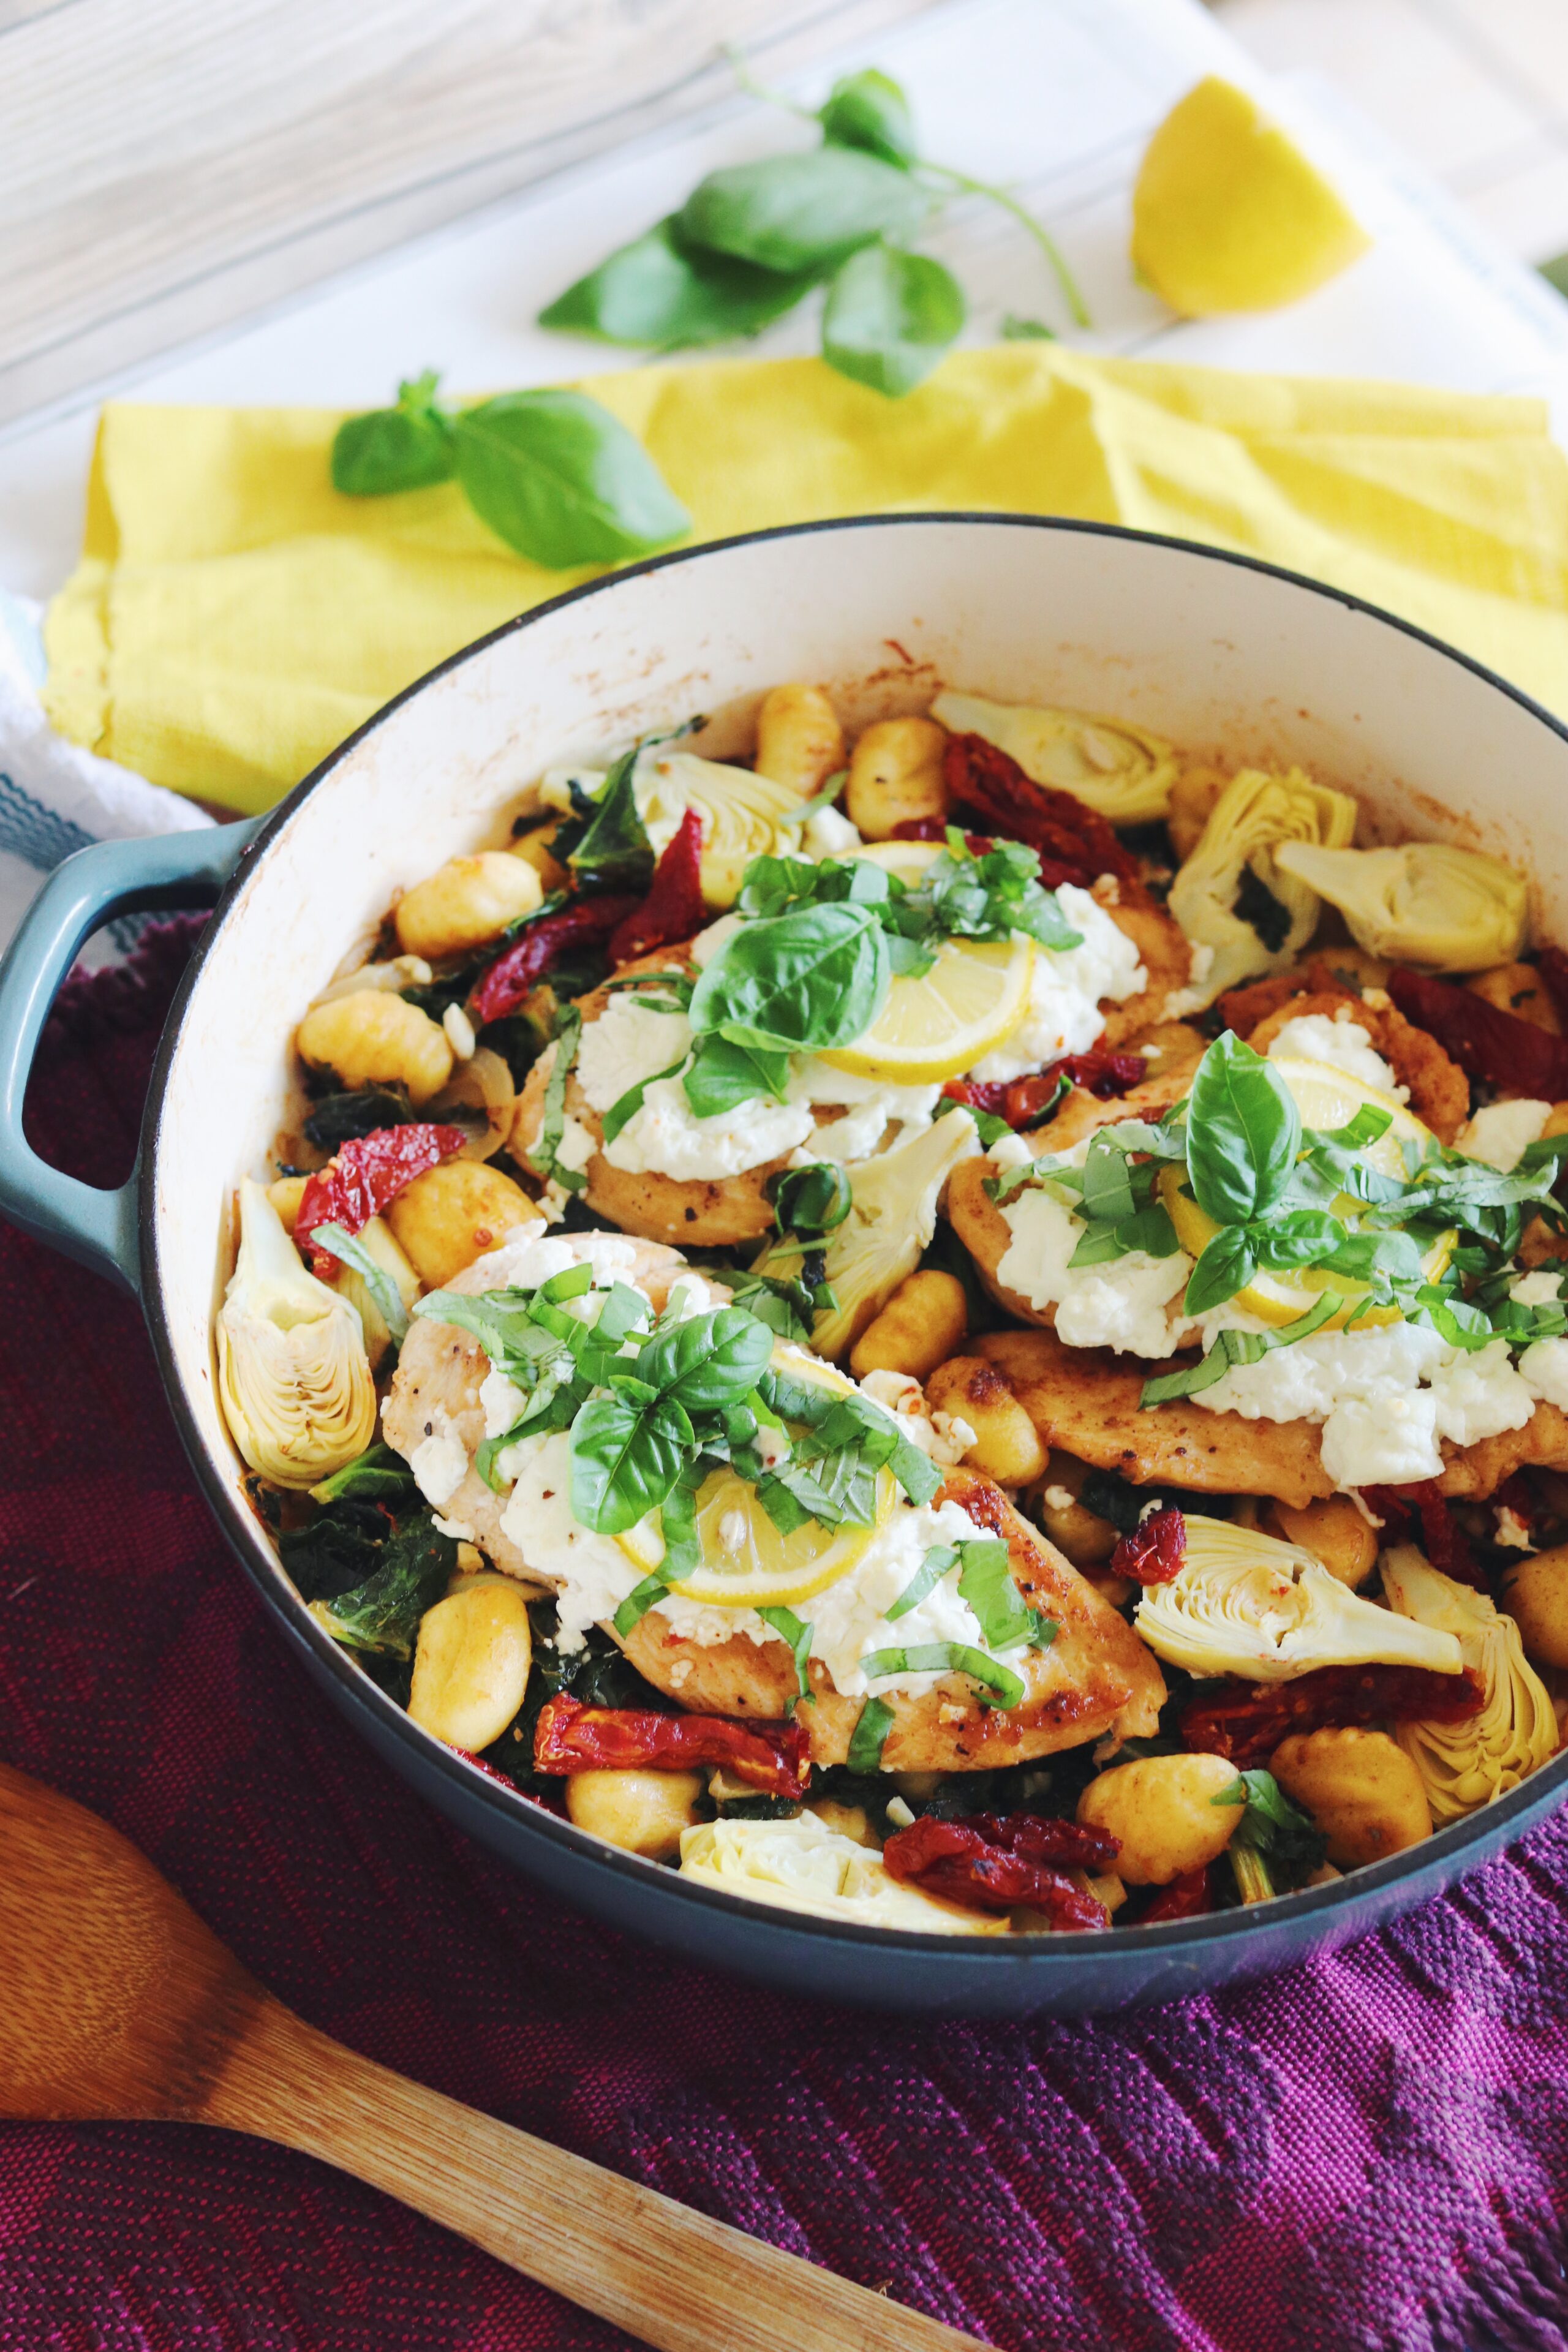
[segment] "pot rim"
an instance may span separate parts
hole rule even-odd
[[[1068,534],[1122,541],[1258,572],[1393,629],[1453,662],[1518,705],[1568,745],[1568,725],[1488,666],[1422,627],[1353,593],[1246,553],[1160,533],[1082,519],[979,509],[934,509],[892,514],[854,515],[770,527],[652,555],[570,588],[518,614],[446,657],[384,704],[338,745],[269,812],[247,846],[195,950],[172,1003],[155,1058],[142,1123],[138,1212],[142,1306],[166,1398],[210,1509],[286,1638],[332,1684],[347,1706],[380,1723],[422,1768],[447,1784],[455,1800],[532,1833],[599,1873],[691,1902],[715,1917],[775,1931],[773,1941],[804,1935],[868,1953],[949,1954],[967,1969],[1041,1969],[1053,1963],[1144,1961],[1322,1916],[1436,1868],[1441,1881],[1457,1873],[1442,1869],[1473,1844],[1495,1852],[1516,1823],[1521,1831],[1568,1786],[1568,1748],[1501,1799],[1400,1853],[1326,1885],[1277,1899],[1261,1918],[1249,1906],[1143,1927],[987,1937],[861,1926],[775,1906],[684,1880],[661,1865],[610,1846],[466,1761],[418,1726],[358,1667],[287,1586],[266,1534],[236,1485],[215,1473],[186,1393],[163,1308],[155,1213],[164,1097],[176,1042],[208,957],[247,885],[250,866],[345,758],[415,697],[490,646],[622,582],[753,544],[841,531],[960,526]]]

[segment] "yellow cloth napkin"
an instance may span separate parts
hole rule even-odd
[[[954,353],[914,394],[892,403],[809,360],[662,364],[608,374],[584,386],[642,438],[706,540],[773,524],[860,512],[970,507],[1112,520],[1250,552],[1357,593],[1457,644],[1568,714],[1568,464],[1548,438],[1541,404],[1386,384],[1243,375],[1019,346]],[[48,614],[48,711],[61,732],[173,788],[251,812],[267,807],[389,697],[454,650],[588,573],[550,573],[513,555],[478,521],[453,484],[383,499],[349,500],[331,489],[327,462],[336,411],[179,408],[121,404],[104,410],[92,468],[84,558]]]

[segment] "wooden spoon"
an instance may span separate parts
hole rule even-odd
[[[394,2196],[569,2299],[666,2352],[983,2352],[978,2341],[374,2064],[298,2020],[251,1978],[142,1856],[103,1821],[17,1771],[0,1764],[0,2115],[16,2120],[168,2120],[205,2123],[258,2136],[319,2158]]]

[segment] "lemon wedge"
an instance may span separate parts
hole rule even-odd
[[[1132,262],[1171,309],[1189,317],[1273,309],[1300,299],[1333,278],[1368,249],[1370,241],[1335,191],[1283,131],[1269,122],[1250,96],[1220,78],[1209,76],[1183,98],[1155,131],[1143,158],[1133,193]]]
[[[759,1501],[756,1488],[728,1465],[712,1472],[697,1493],[695,1516],[700,1562],[689,1575],[670,1584],[670,1591],[694,1601],[732,1609],[793,1606],[824,1591],[857,1564],[897,1505],[898,1487],[889,1471],[879,1473],[875,1483],[875,1525],[829,1528],[809,1520],[784,1537]],[[655,1511],[616,1538],[625,1551],[646,1574],[658,1569],[664,1559],[665,1544],[658,1513]],[[774,1368],[801,1382],[851,1393],[854,1384],[833,1368],[797,1350],[775,1350]]]
[[[1331,1066],[1302,1057],[1283,1057],[1271,1063],[1289,1087],[1305,1128],[1330,1131],[1348,1124],[1358,1109],[1370,1105],[1390,1113],[1390,1128],[1360,1155],[1378,1173],[1397,1178],[1405,1173],[1402,1142],[1429,1140],[1429,1129],[1402,1105]],[[1261,1272],[1226,1304],[1276,1328],[1312,1310],[1326,1289],[1342,1294],[1347,1305],[1321,1328],[1341,1328],[1368,1286],[1314,1267],[1283,1273]],[[1159,1191],[1183,1249],[1195,1258],[1220,1227],[1184,1189],[1185,1168],[1170,1164],[1160,1173]],[[1458,1236],[1451,1230],[1434,1242],[1422,1261],[1426,1280],[1436,1281],[1445,1270]],[[1357,1329],[1399,1321],[1402,1312],[1396,1305],[1370,1307],[1355,1318]],[[1352,1195],[1340,1194],[1333,1210],[1352,1229],[1363,1206]]]
[[[962,1075],[1006,1039],[1028,1009],[1036,951],[1032,941],[1016,938],[997,944],[950,940],[937,948],[932,967],[921,976],[904,975],[894,978],[881,1015],[851,1046],[820,1053],[820,1060],[842,1071],[889,1085],[937,1084]]]

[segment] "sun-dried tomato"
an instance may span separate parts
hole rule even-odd
[[[643,902],[627,894],[580,898],[551,914],[540,916],[530,921],[478,979],[468,997],[468,1011],[475,1023],[481,1026],[515,1011],[551,966],[574,946],[606,940],[621,923],[640,911]]]
[[[1560,1021],[1568,1026],[1568,953],[1554,945],[1537,950],[1537,965],[1549,997]]]
[[[1147,1065],[1142,1056],[1094,1049],[1063,1057],[1036,1073],[1010,1081],[949,1080],[942,1091],[949,1098],[1005,1118],[1016,1131],[1035,1125],[1058,1097],[1062,1080],[1106,1099],[1123,1095],[1147,1075]]]
[[[1478,1713],[1485,1702],[1480,1676],[1468,1667],[1456,1675],[1396,1664],[1322,1667],[1285,1683],[1235,1683],[1225,1696],[1192,1706],[1181,1718],[1180,1735],[1187,1750],[1216,1753],[1246,1769],[1263,1765],[1286,1737],[1328,1727],[1362,1727],[1392,1720],[1456,1721]]]
[[[1385,986],[1395,1005],[1409,1022],[1431,1034],[1468,1075],[1515,1093],[1554,1102],[1568,1097],[1568,1037],[1555,1034],[1516,1014],[1498,1007],[1473,991],[1403,968],[1389,973]]]
[[[1205,1915],[1214,1909],[1209,1866],[1205,1865],[1180,1875],[1157,1891],[1142,1913],[1136,1924],[1144,1925],[1184,1919]]]
[[[625,919],[610,935],[608,951],[612,964],[620,965],[665,946],[689,940],[706,923],[707,914],[700,886],[701,820],[696,808],[689,808],[658,861],[647,898],[634,914]]]
[[[950,738],[944,756],[944,781],[952,803],[1008,837],[1032,845],[1041,856],[1041,881],[1049,888],[1069,882],[1088,888],[1101,875],[1112,873],[1142,892],[1136,860],[1121,843],[1106,818],[1070,793],[1036,783],[1016,761],[981,736],[962,733]]]
[[[310,1246],[310,1236],[321,1224],[336,1223],[351,1235],[358,1234],[416,1179],[462,1150],[467,1139],[463,1129],[452,1126],[409,1122],[343,1142],[326,1168],[311,1174],[304,1187],[295,1222],[294,1237],[319,1278],[332,1279],[339,1264],[326,1250]]]
[[[883,1861],[892,1877],[934,1896],[975,1908],[1001,1912],[1022,1906],[1046,1912],[1055,1928],[1099,1929],[1110,1924],[1105,1906],[1073,1885],[1066,1869],[1102,1869],[1113,1861],[1121,1847],[1116,1838],[1061,1819],[1021,1812],[1003,1818],[984,1813],[952,1822],[927,1815],[894,1833],[884,1847]]]
[[[1486,1577],[1436,1481],[1429,1480],[1399,1486],[1375,1486],[1362,1490],[1367,1507],[1383,1523],[1386,1540],[1413,1539],[1419,1541],[1432,1565],[1456,1580],[1480,1590],[1487,1590]]]
[[[1173,1506],[1151,1512],[1134,1529],[1120,1538],[1110,1560],[1110,1572],[1148,1586],[1172,1582],[1181,1572],[1185,1561],[1185,1523],[1183,1512]]]
[[[808,1739],[805,1727],[775,1721],[742,1723],[726,1718],[588,1706],[565,1693],[548,1701],[536,1719],[533,1769],[544,1774],[570,1774],[596,1769],[684,1769],[717,1766],[752,1788],[791,1801],[803,1797],[809,1779]]]

